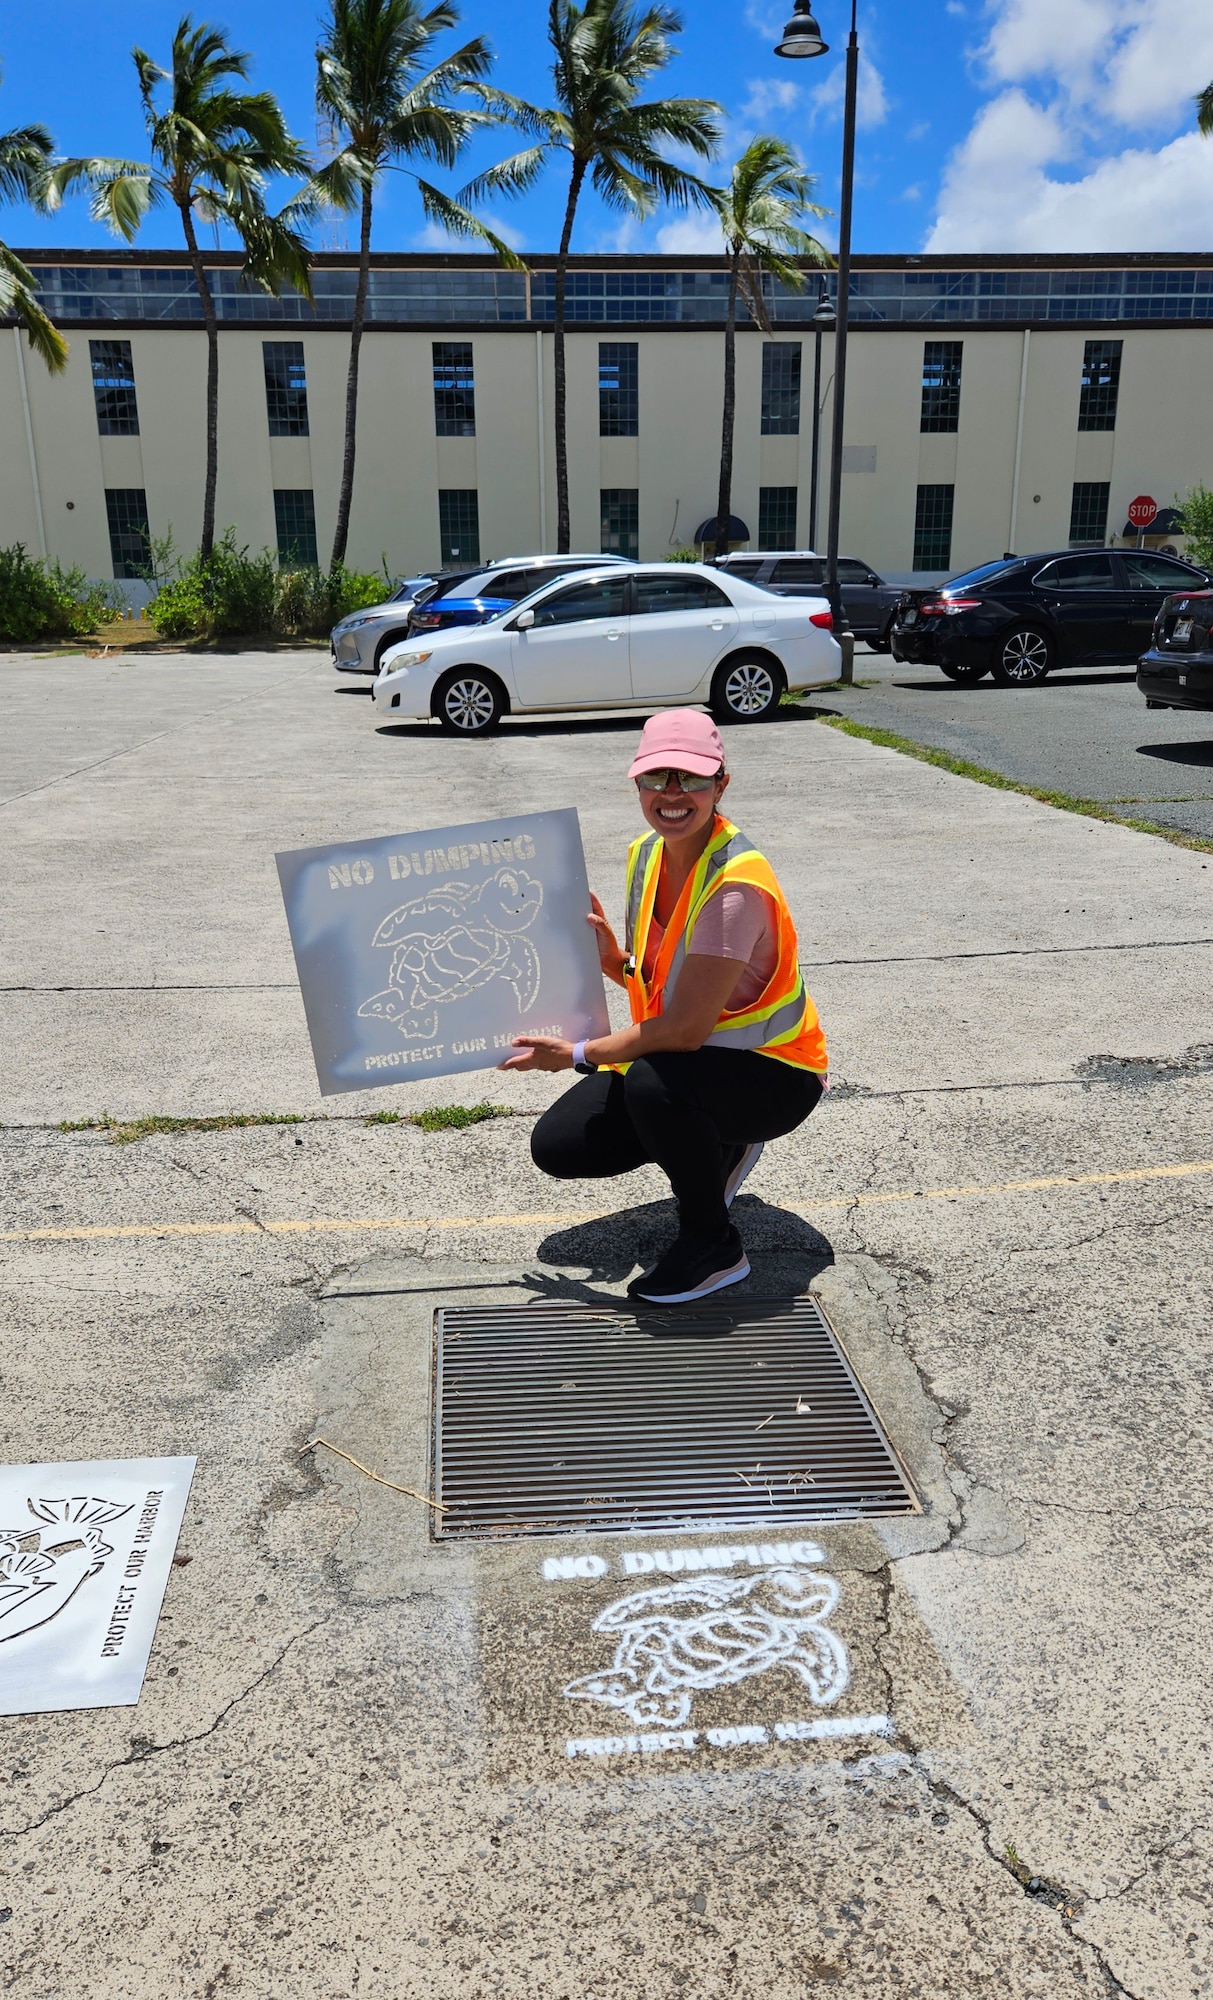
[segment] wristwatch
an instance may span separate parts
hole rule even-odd
[[[572,1067],[578,1073],[584,1075],[592,1075],[597,1073],[599,1066],[586,1058],[586,1043],[584,1039],[575,1043],[572,1052]]]

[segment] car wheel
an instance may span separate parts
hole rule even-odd
[[[717,720],[728,722],[756,722],[767,718],[777,710],[786,683],[781,669],[767,656],[760,654],[734,655],[718,669],[712,684],[710,706]]]
[[[963,667],[940,662],[940,671],[951,680],[959,684],[971,684],[980,681],[990,670],[988,666]]]
[[[464,667],[445,675],[435,688],[432,711],[445,731],[463,735],[481,735],[496,729],[505,705],[503,691],[495,678],[478,668]]]
[[[1052,666],[1052,649],[1049,639],[1037,628],[1024,626],[1014,628],[1006,634],[996,648],[992,667],[993,677],[1000,685],[1019,687],[1033,686],[1043,681]]]
[[[386,633],[377,643],[374,655],[374,670],[376,674],[381,670],[384,654],[391,647],[404,642],[408,635],[406,629]]]

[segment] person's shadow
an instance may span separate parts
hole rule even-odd
[[[742,1234],[751,1265],[750,1278],[697,1304],[663,1308],[629,1305],[642,1330],[657,1336],[709,1337],[730,1333],[740,1317],[751,1321],[783,1309],[787,1301],[808,1291],[819,1274],[835,1262],[832,1247],[823,1235],[797,1215],[754,1196],[740,1195],[731,1214]],[[603,1288],[619,1287],[655,1262],[677,1231],[675,1205],[670,1200],[632,1207],[551,1233],[538,1245],[538,1262],[554,1269],[529,1273],[526,1282],[536,1296],[551,1300],[617,1306],[625,1302],[618,1291]],[[570,1274],[580,1267],[587,1272],[583,1279]]]

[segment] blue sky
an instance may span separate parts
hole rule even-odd
[[[1213,249],[1213,142],[1194,133],[1192,95],[1213,73],[1213,7],[1206,1],[1180,18],[1173,0],[861,0],[861,83],[854,247],[861,251]],[[129,49],[136,37],[153,55],[166,55],[180,0],[144,0],[136,16],[115,0],[67,0],[55,10],[0,0],[0,129],[39,118],[64,152],[142,154],[142,131]],[[786,7],[778,0],[697,0],[660,93],[713,97],[726,108],[726,158],[760,129],[788,137],[819,179],[819,200],[836,208],[845,12],[842,0],[822,0],[817,12],[832,52],[811,63],[782,62],[771,53]],[[199,16],[227,24],[254,58],[253,81],[278,93],[294,130],[310,145],[315,139],[312,75],[318,9],[242,0],[239,8],[198,7]],[[480,14],[471,0],[463,13],[467,33],[487,32],[498,53],[494,80],[521,95],[547,98],[548,82],[544,0],[505,0]],[[703,219],[663,212],[645,225],[623,222],[586,197],[573,247],[579,251],[711,249],[713,235]],[[554,249],[564,191],[558,169],[524,202],[505,205],[493,216],[520,248]],[[100,246],[112,241],[77,199],[53,223],[22,210],[5,217],[4,234],[12,244]],[[409,181],[393,175],[377,201],[375,249],[416,249],[433,245]],[[174,217],[150,217],[141,239],[147,247],[178,247]],[[504,132],[469,154],[467,173],[515,144]]]

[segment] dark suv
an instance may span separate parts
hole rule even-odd
[[[936,665],[955,682],[976,682],[989,672],[1001,685],[1022,687],[1040,683],[1052,668],[1134,663],[1149,643],[1157,615],[1167,595],[1187,588],[1202,589],[1210,580],[1205,572],[1186,562],[1149,551],[1092,549],[1001,559],[952,578],[937,592],[912,591],[903,595],[891,634],[893,658],[905,662]]]
[[[891,624],[902,595],[900,588],[886,583],[865,561],[839,556],[839,578],[845,610],[853,633],[877,651],[888,651]],[[768,553],[752,552],[722,558],[717,566],[782,595],[823,595],[825,557],[812,552]]]
[[[1165,599],[1156,621],[1151,646],[1139,661],[1137,683],[1148,708],[1213,709],[1213,590],[1183,591]]]

